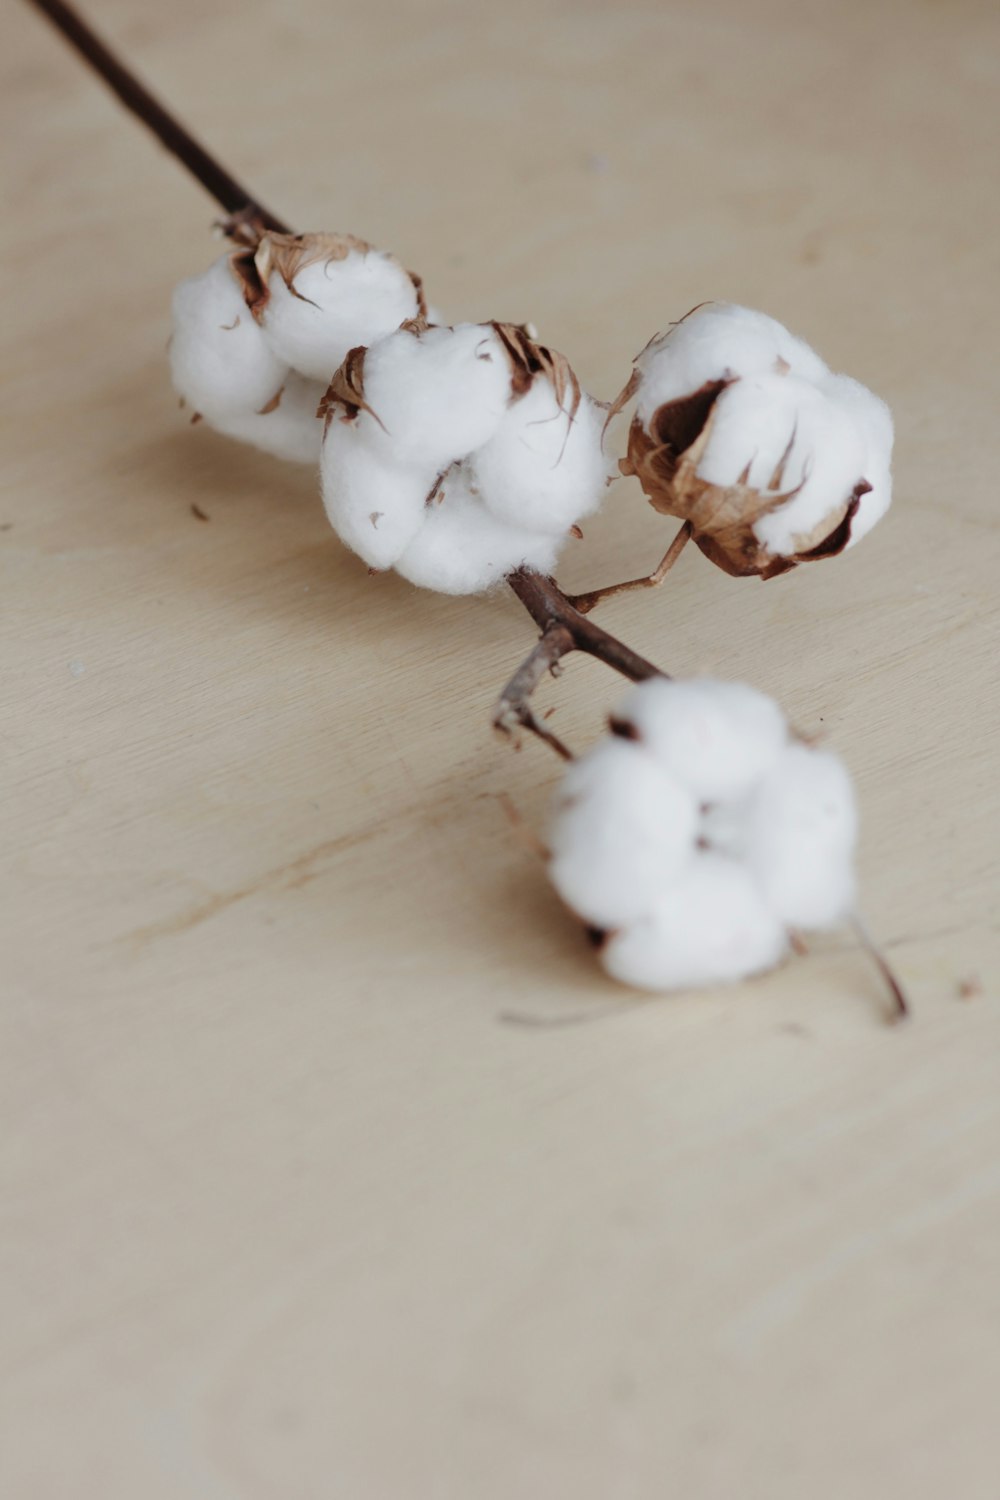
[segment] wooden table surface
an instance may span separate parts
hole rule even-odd
[[[614,396],[647,337],[706,297],[764,307],[889,399],[897,419],[896,503],[885,524],[847,557],[765,585],[725,578],[692,550],[660,594],[613,600],[601,618],[664,668],[744,677],[780,697],[799,726],[826,734],[855,772],[863,811],[863,902],[914,1003],[912,1025],[886,1028],[879,977],[846,935],[753,985],[638,1004],[605,981],[505,816],[505,797],[540,824],[559,764],[534,742],[516,754],[489,731],[490,702],[533,638],[513,598],[449,601],[367,573],[328,531],[312,475],[238,448],[179,414],[163,358],[172,285],[213,258],[212,206],[26,7],[8,8],[3,59],[6,434],[0,516],[3,577],[3,909],[1,1493],[16,1500],[995,1500],[1000,1493],[1000,944],[998,940],[998,594],[1000,13],[992,0],[706,0],[696,3],[363,4],[93,0],[91,18],[270,205],[300,227],[350,229],[397,251],[452,318],[532,319],[599,396]],[[635,488],[622,484],[565,563],[566,586],[603,583],[652,563],[666,534]],[[544,694],[571,743],[592,739],[621,687],[601,666],[576,660]],[[594,1022],[550,1030],[509,1025],[508,1012]]]

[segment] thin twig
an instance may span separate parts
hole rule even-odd
[[[663,558],[651,574],[568,597],[571,603],[582,614],[588,613],[603,600],[631,590],[657,587],[661,585],[689,540],[692,533],[692,522],[685,521],[675,536]]]
[[[537,719],[530,706],[530,697],[546,674],[554,672],[564,657],[575,651],[581,651],[598,659],[630,680],[636,682],[666,674],[580,613],[552,578],[522,568],[509,575],[508,584],[540,628],[540,640],[506,685],[497,702],[493,717],[494,728],[509,735],[516,724],[524,727],[549,744],[563,759],[573,759],[572,752]]]
[[[653,664],[579,612],[554,579],[520,567],[508,577],[507,582],[543,633],[552,625],[562,625],[572,638],[573,648],[597,658],[629,680],[637,682],[665,674]]]
[[[254,223],[260,228],[287,233],[287,227],[256,200],[254,196],[225,169],[144,86],[72,7],[63,0],[28,0],[42,12],[99,75],[123,104],[153,132],[164,147],[174,155],[227,212]]]
[[[563,623],[553,623],[544,629],[537,644],[505,686],[494,709],[493,726],[502,733],[511,736],[516,726],[521,726],[549,744],[562,759],[573,760],[573,754],[565,744],[534,715],[529,702],[532,693],[546,675],[555,672],[562,657],[576,649],[573,637]]]
[[[883,953],[872,937],[860,915],[854,912],[849,923],[860,943],[877,967],[892,996],[894,1009],[889,1021],[898,1023],[908,1018],[910,1009],[906,996],[901,984]]]

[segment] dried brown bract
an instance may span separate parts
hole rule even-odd
[[[351,349],[342,364],[335,373],[318,406],[317,417],[324,419],[324,433],[338,414],[342,421],[350,423],[355,421],[360,411],[366,411],[382,426],[381,420],[366,400],[364,394],[364,366],[367,349],[360,346]]]
[[[265,230],[255,244],[234,250],[230,258],[233,270],[242,285],[247,305],[254,317],[260,320],[270,298],[270,279],[276,272],[290,293],[304,302],[311,302],[294,286],[298,274],[314,264],[344,261],[353,251],[363,255],[378,253],[370,243],[352,234],[335,232],[315,232],[296,235]],[[427,311],[422,279],[413,272],[406,271],[416,296],[419,316],[425,319]],[[394,265],[400,265],[393,256],[383,255]]]
[[[794,435],[761,489],[749,483],[749,463],[734,484],[722,486],[699,477],[698,468],[711,436],[717,399],[730,382],[718,380],[705,383],[698,391],[658,406],[646,427],[636,415],[629,433],[628,456],[619,463],[623,474],[637,476],[654,510],[690,522],[692,538],[707,557],[732,576],[757,575],[765,579],[775,577],[800,563],[837,554],[846,547],[861,497],[872,487],[863,479],[842,503],[824,515],[811,531],[797,535],[795,553],[777,557],[755,534],[756,522],[794,499],[802,484],[786,490],[782,482]]]
[[[566,356],[539,343],[526,325],[494,322],[490,326],[494,329],[510,362],[512,383],[512,401],[516,401],[529,391],[537,375],[541,375],[552,384],[558,406],[567,412],[571,421],[576,416],[582,397],[579,381]]]

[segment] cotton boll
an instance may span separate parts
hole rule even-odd
[[[512,404],[492,437],[469,461],[472,480],[488,510],[499,519],[527,529],[563,534],[577,521],[597,510],[602,502],[609,474],[609,463],[602,450],[603,411],[584,393],[574,414],[572,392],[567,390],[561,403],[550,380],[537,375],[528,392]]]
[[[638,686],[624,702],[619,716],[658,761],[702,802],[742,797],[772,766],[787,742],[787,723],[779,706],[770,698],[745,684],[703,679],[676,681],[656,677]]]
[[[561,539],[511,527],[492,516],[468,489],[466,477],[460,470],[448,475],[442,483],[440,497],[429,504],[423,524],[396,564],[397,571],[415,585],[449,594],[467,594],[483,592],[499,583],[518,566],[527,566],[545,574],[553,570]]]
[[[418,297],[410,276],[393,257],[376,249],[350,249],[342,256],[313,260],[296,271],[289,287],[278,269],[271,272],[268,281],[268,298],[261,311],[261,323],[276,355],[294,368],[316,379],[328,381],[351,347],[369,345],[398,328],[403,321],[418,315]]]
[[[169,352],[174,387],[195,412],[254,414],[267,404],[285,381],[287,366],[271,349],[266,338],[247,307],[240,284],[226,254],[203,273],[180,282],[174,293],[172,305],[172,334]]]
[[[506,412],[511,390],[510,365],[497,337],[489,326],[465,324],[453,328],[433,327],[419,334],[402,329],[368,348],[364,365],[365,401],[375,415],[362,411],[356,420],[373,447],[396,460],[423,466],[432,477],[489,440]]]
[[[854,419],[863,436],[865,451],[861,475],[873,488],[861,497],[859,507],[852,524],[849,546],[853,546],[866,535],[888,510],[892,497],[891,462],[894,438],[893,419],[888,405],[861,383],[846,375],[829,375],[822,386]]]
[[[694,313],[643,351],[615,411],[638,389],[638,408],[630,427],[626,471],[636,475],[655,510],[688,522],[692,541],[716,564],[732,576],[775,577],[801,562],[835,555],[874,524],[889,503],[890,420],[881,402],[855,383],[831,375],[818,356],[771,319],[739,307],[708,307]]]
[[[855,897],[853,855],[857,832],[857,812],[851,780],[841,761],[831,753],[792,743],[754,794],[748,825],[748,862],[773,913],[788,926],[818,930],[835,925],[851,911]]]
[[[320,383],[306,379],[289,370],[285,375],[277,405],[266,411],[240,412],[205,408],[202,413],[208,425],[226,435],[254,446],[284,460],[315,465],[319,459],[322,436],[322,423],[316,416],[317,407],[325,389]]]
[[[562,899],[585,920],[600,927],[616,927],[649,911],[693,854],[697,817],[695,800],[639,747],[622,740],[605,741],[569,769],[558,792],[550,838],[552,852],[549,874]]]
[[[602,963],[611,976],[634,987],[656,991],[692,987],[737,980],[773,967],[786,954],[787,938],[780,920],[767,908],[754,881],[743,867],[721,855],[705,852],[696,856],[680,877],[649,913],[612,934],[601,950]]]
[[[423,473],[388,461],[380,454],[373,453],[352,425],[331,422],[322,445],[320,468],[322,498],[329,519],[341,540],[371,567],[382,570],[393,567],[424,524],[427,514],[428,483]]]
[[[692,394],[708,382],[775,372],[783,369],[812,382],[826,374],[827,366],[813,350],[767,314],[733,304],[710,302],[687,316],[650,344],[635,362],[641,379],[636,415],[645,427],[661,404]]]

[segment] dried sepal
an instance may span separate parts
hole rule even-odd
[[[602,435],[606,434],[608,428],[612,422],[625,408],[637,393],[641,380],[640,370],[634,366],[629,380],[617,397],[608,407]]]
[[[417,338],[428,330],[431,325],[428,321],[425,309],[415,317],[404,320],[399,326],[399,331],[408,333]]]
[[[571,421],[575,418],[582,399],[582,391],[579,381],[566,356],[539,343],[525,325],[495,322],[488,325],[493,328],[509,360],[511,371],[511,403],[517,401],[529,391],[537,375],[542,375],[552,385],[559,407],[567,411]]]
[[[407,320],[413,322],[422,321],[424,328],[428,326],[427,321],[428,309],[424,287],[423,278],[411,270],[405,271],[413,285],[417,301],[418,313],[417,319]]]
[[[232,252],[230,262],[234,274],[240,282],[247,305],[254,317],[260,322],[270,297],[271,275],[278,274],[291,295],[310,303],[295,287],[295,277],[312,264],[345,260],[353,251],[365,256],[375,249],[370,243],[352,234],[333,232],[317,232],[294,235],[265,231],[256,241]],[[420,318],[426,318],[427,307],[421,278],[413,272],[405,271],[414,288]],[[396,265],[395,257],[387,257]]]
[[[720,486],[700,477],[697,470],[710,439],[718,398],[733,381],[724,379],[708,381],[696,391],[658,406],[645,426],[637,415],[630,426],[628,456],[619,463],[623,473],[637,476],[648,499],[656,511],[690,522],[692,538],[706,557],[732,576],[776,577],[802,562],[836,555],[847,547],[861,496],[871,488],[865,480],[860,481],[851,495],[828,512],[812,530],[796,537],[794,551],[787,555],[776,555],[756,537],[755,523],[793,499],[802,485],[782,490],[783,472],[795,435],[763,489],[748,484],[749,465],[734,485]],[[611,411],[618,412],[636,391],[635,373]]]
[[[384,429],[384,425],[378,415],[364,398],[364,367],[367,350],[361,345],[350,350],[341,365],[334,374],[318,406],[316,416],[324,420],[324,434],[337,414],[344,423],[353,423],[361,411],[365,411]]]
[[[276,410],[279,406],[285,389],[284,385],[281,385],[274,394],[258,411],[257,415],[266,415]]]

